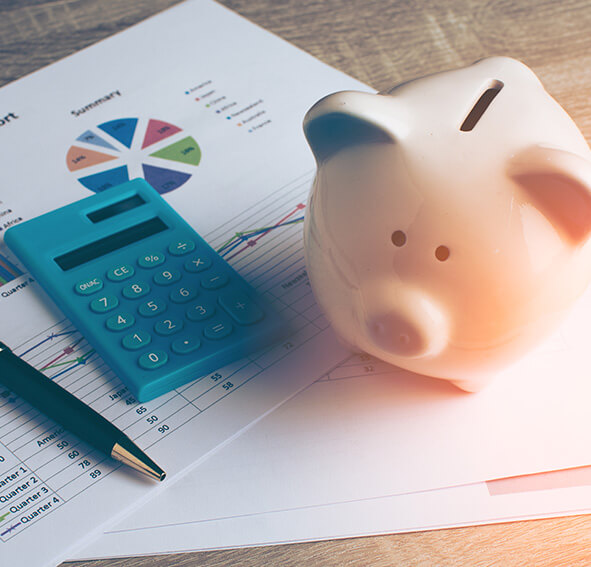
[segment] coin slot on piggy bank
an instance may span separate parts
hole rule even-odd
[[[474,106],[473,106],[460,128],[461,131],[468,132],[474,129],[474,128],[484,113],[488,108],[494,99],[499,93],[504,86],[503,81],[493,80],[482,94]]]

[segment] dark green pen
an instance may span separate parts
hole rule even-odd
[[[0,342],[0,383],[52,419],[59,423],[95,448],[146,475],[153,479],[161,481],[165,478],[165,472],[155,463],[130,439],[120,430],[94,410],[13,353],[4,343]]]

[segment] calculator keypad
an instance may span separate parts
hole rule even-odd
[[[135,267],[126,263],[114,265],[104,275],[109,284],[107,292],[88,299],[91,311],[98,315],[109,312],[105,319],[105,328],[115,333],[127,331],[120,340],[123,349],[137,353],[137,364],[142,370],[152,371],[169,364],[175,356],[183,357],[203,348],[204,340],[216,344],[233,335],[236,325],[251,325],[263,319],[264,313],[252,300],[235,285],[230,271],[223,263],[216,261],[209,255],[200,251],[192,239],[169,242],[164,251],[151,250],[138,257]],[[77,283],[75,291],[82,295],[90,295],[105,288],[103,280],[98,277]]]

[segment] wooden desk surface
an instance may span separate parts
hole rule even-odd
[[[509,0],[430,0],[410,2],[402,0],[222,0],[222,3],[337,68],[380,90],[420,75],[465,65],[485,56],[502,54],[519,58],[534,69],[549,90],[577,122],[589,142],[591,138],[591,4],[584,0],[523,0],[515,3]],[[154,567],[295,565],[371,565],[375,567],[397,565],[582,565],[591,563],[591,515],[429,532],[215,552],[68,563],[69,567]],[[121,30],[173,4],[178,0],[0,0],[0,86]]]

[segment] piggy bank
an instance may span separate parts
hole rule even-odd
[[[528,351],[553,329],[588,284],[591,273],[591,153],[582,133],[527,66],[511,58],[493,57],[464,68],[409,81],[383,94],[340,92],[325,97],[311,108],[304,119],[304,132],[317,161],[317,173],[309,198],[304,230],[305,251],[308,274],[317,302],[344,343],[409,371],[449,380],[466,391],[478,391],[497,371]]]

